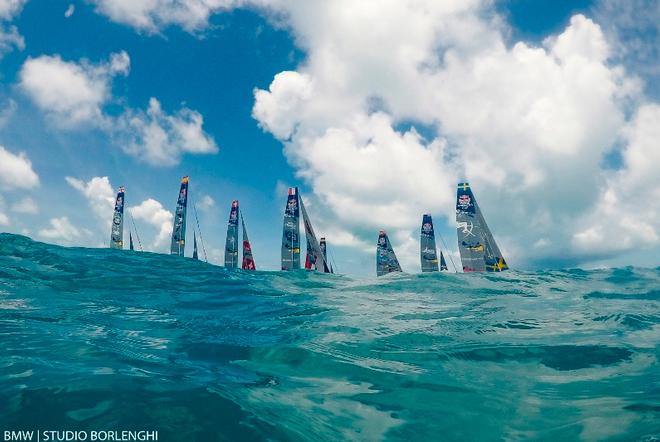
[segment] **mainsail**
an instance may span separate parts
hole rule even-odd
[[[438,261],[433,222],[430,214],[424,214],[423,216],[420,234],[420,255],[422,272],[438,272]]]
[[[321,270],[326,268],[327,264],[319,243],[315,234],[309,217],[306,211],[302,198],[299,196],[300,207],[303,217],[303,222],[305,229],[307,249],[305,264],[305,269],[310,269]]]
[[[184,256],[186,231],[186,220],[187,202],[189,178],[188,176],[184,176],[181,180],[181,184],[174,220],[171,244],[171,254],[182,256]]]
[[[388,273],[395,272],[401,272],[402,270],[387,235],[385,231],[381,230],[378,238],[376,259],[377,271],[377,276],[381,276]]]
[[[243,249],[242,270],[256,270],[256,266],[253,257],[250,244],[245,226],[244,220],[241,211],[241,225],[243,233]]]
[[[288,195],[283,222],[283,231],[281,253],[281,266],[282,270],[294,270],[300,268],[300,253],[299,220],[299,208],[298,187],[293,187],[288,189]]]
[[[497,272],[509,269],[489,229],[468,183],[459,183],[457,191],[456,218],[457,223],[458,245],[464,272],[471,272],[484,271]]]
[[[129,233],[129,247],[130,251],[134,251],[134,245],[132,237],[132,233],[130,231]]]
[[[192,259],[197,260],[198,260],[198,251],[197,246],[196,235],[194,231],[194,237],[193,252]]]
[[[112,222],[111,235],[110,247],[114,249],[123,249],[123,226],[124,204],[125,187],[119,187],[116,199]]]
[[[327,257],[327,249],[326,238],[321,236],[319,244],[325,262],[324,263],[324,272],[327,273],[333,273],[333,271],[332,267],[329,263]]]
[[[238,228],[239,200],[233,200],[232,203],[228,222],[225,251],[225,268],[237,268],[238,264]]]

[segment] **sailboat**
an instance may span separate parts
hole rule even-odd
[[[487,225],[468,182],[458,184],[457,193],[456,216],[459,251],[464,272],[478,272],[482,271],[497,272],[507,270],[508,266],[501,253]]]
[[[324,265],[324,270],[322,270],[326,273],[334,273],[334,272],[327,258],[327,246],[326,239],[325,237],[321,237],[319,241],[320,248],[325,262]]]
[[[424,214],[422,220],[422,224],[420,232],[420,256],[422,272],[434,272],[448,270],[446,262],[442,250],[440,253],[440,260],[438,260],[433,222],[431,214]]]
[[[192,259],[196,260],[200,259],[198,257],[198,251],[197,247],[196,234],[194,230],[193,234],[194,234],[193,252]]]
[[[377,276],[381,276],[393,272],[402,272],[400,265],[386,233],[384,230],[380,230],[377,245],[376,262],[377,272]]]
[[[134,251],[134,245],[133,241],[132,234],[133,233],[129,232],[129,249],[130,251]]]
[[[123,227],[124,205],[125,188],[123,186],[118,188],[113,215],[111,231],[111,236],[110,247],[114,249],[123,249]]]
[[[225,250],[225,267],[233,269],[238,267],[239,251],[239,242],[238,238],[239,234],[239,226],[238,221],[240,216],[243,234],[242,241],[243,259],[240,267],[245,270],[255,270],[256,268],[242,213],[238,200],[233,200],[231,206],[228,223]]]
[[[181,183],[174,220],[171,244],[171,254],[180,256],[184,256],[185,246],[186,224],[186,216],[189,178],[188,175],[181,178]]]
[[[317,238],[297,187],[291,187],[288,191],[288,195],[283,222],[283,230],[281,254],[281,266],[282,270],[291,270],[300,269],[300,229],[299,224],[300,214],[302,214],[307,246],[306,250],[305,269],[324,270],[327,265],[327,262]]]

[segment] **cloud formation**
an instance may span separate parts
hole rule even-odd
[[[147,111],[127,108],[118,116],[111,116],[104,111],[104,107],[115,100],[112,94],[112,80],[119,75],[128,75],[130,68],[130,58],[124,50],[110,55],[109,59],[95,64],[85,60],[77,62],[63,60],[59,55],[44,55],[34,58],[29,58],[23,65],[20,72],[20,87],[57,127],[70,130],[92,127],[102,129],[126,152],[147,163],[157,166],[172,166],[178,164],[182,154],[217,154],[218,148],[214,140],[203,128],[203,116],[197,111],[184,107],[172,114],[165,112],[156,98],[151,97]]]
[[[171,212],[165,209],[161,203],[154,199],[150,198],[138,205],[129,207],[128,210],[136,220],[140,220],[156,228],[157,232],[154,240],[150,247],[153,251],[165,251],[169,243],[170,237],[172,233],[173,221],[174,216]]]
[[[37,173],[33,170],[31,162],[27,155],[23,152],[15,154],[0,146],[0,190],[26,189],[30,189],[38,186],[40,182]]]

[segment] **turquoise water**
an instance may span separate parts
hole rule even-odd
[[[2,234],[0,240],[0,430],[158,430],[160,441],[269,440],[658,440],[660,430],[660,269],[628,268],[592,271],[506,272],[499,275],[456,274],[402,275],[366,280],[304,272],[241,272],[170,256],[99,249],[65,248],[42,244],[24,237]]]

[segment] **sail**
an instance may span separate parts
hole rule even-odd
[[[123,226],[124,204],[125,187],[119,187],[116,199],[112,222],[110,247],[114,249],[123,249]]]
[[[289,188],[287,202],[283,222],[283,231],[281,253],[281,266],[282,270],[294,270],[300,268],[300,253],[299,220],[298,187]]]
[[[328,266],[327,265],[319,243],[315,234],[309,217],[306,211],[302,198],[299,198],[300,203],[300,207],[303,217],[303,223],[305,228],[307,251],[305,266],[306,269],[310,269],[321,270]]]
[[[440,260],[440,271],[447,271],[448,269],[443,253],[441,251]]]
[[[256,267],[251,248],[251,245],[249,241],[248,236],[243,217],[241,211],[241,225],[243,233],[243,249],[242,270],[256,270]]]
[[[134,245],[132,237],[132,233],[130,231],[129,233],[129,247],[130,251],[134,251]]]
[[[388,237],[385,231],[381,230],[378,237],[376,262],[377,268],[377,276],[381,276],[388,273],[395,272],[401,272],[402,270],[397,259]]]
[[[192,259],[197,260],[198,260],[198,251],[197,246],[196,235],[194,231],[194,237],[193,252]]]
[[[320,247],[324,260],[324,270],[322,270],[326,273],[333,273],[332,269],[328,261],[327,256],[327,246],[326,239],[325,237],[321,237],[319,243]]]
[[[225,250],[225,268],[237,268],[238,264],[238,224],[239,204],[239,200],[233,200],[231,206],[228,223]]]
[[[175,255],[184,256],[186,231],[186,220],[187,202],[189,178],[188,176],[184,176],[181,180],[181,185],[176,208],[174,219],[173,229],[171,243],[171,254]]]
[[[509,269],[489,229],[468,183],[459,183],[457,191],[456,216],[459,251],[464,272],[485,271],[501,271]]]
[[[438,272],[438,261],[433,222],[430,214],[423,214],[422,223],[420,234],[420,255],[422,272]]]

